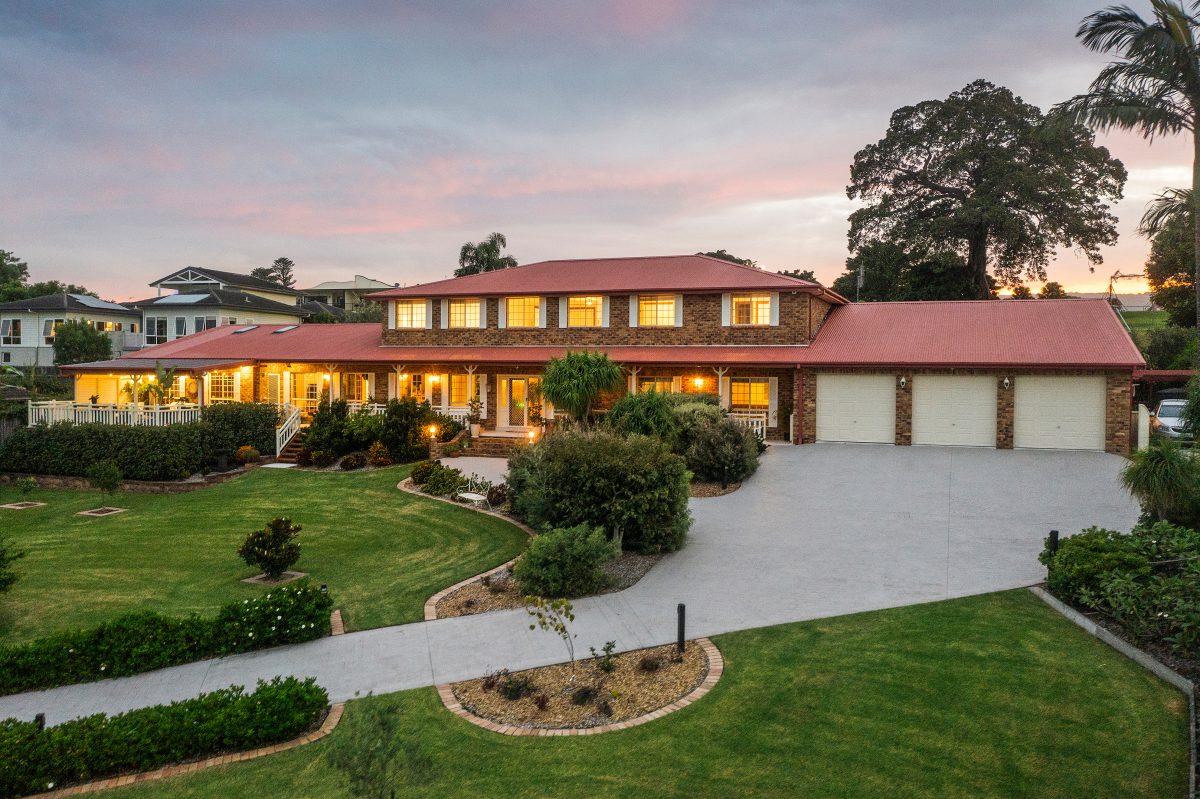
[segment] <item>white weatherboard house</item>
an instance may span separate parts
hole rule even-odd
[[[299,292],[276,283],[249,275],[189,266],[150,283],[159,291],[159,296],[130,303],[142,313],[146,345],[162,344],[194,333],[224,325],[299,323],[311,313],[298,305]],[[176,292],[163,294],[164,289]]]
[[[301,291],[307,300],[320,302],[344,310],[352,310],[357,306],[375,301],[365,299],[370,293],[395,287],[395,285],[356,274],[353,279],[348,281],[327,281]]]
[[[141,313],[123,305],[99,299],[90,295],[61,293],[0,304],[0,363],[21,367],[35,366],[45,368],[54,366],[54,338],[58,326],[69,320],[81,320],[109,334],[115,357],[142,347],[141,324]]]

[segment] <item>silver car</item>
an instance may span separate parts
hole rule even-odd
[[[1187,426],[1182,416],[1186,401],[1181,399],[1163,399],[1159,404],[1155,412],[1154,427],[1160,434],[1167,438],[1192,440],[1192,431]]]

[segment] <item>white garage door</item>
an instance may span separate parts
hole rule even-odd
[[[1017,376],[1015,380],[1014,415],[1014,443],[1015,447],[1069,449],[1103,450],[1105,446],[1106,379],[1102,376]]]
[[[890,375],[817,374],[817,410],[816,433],[817,440],[895,444],[895,377]]]
[[[913,378],[912,413],[912,444],[922,444],[994,447],[996,443],[997,409],[997,381],[993,376],[918,375]]]

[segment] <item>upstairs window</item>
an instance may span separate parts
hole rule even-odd
[[[505,297],[506,309],[506,327],[530,328],[539,326],[540,310],[540,297],[534,296],[524,296],[520,297]]]
[[[567,298],[567,327],[600,327],[603,301],[602,296],[578,296]]]
[[[175,337],[182,337],[187,335],[187,322],[186,317],[175,317]]]
[[[43,325],[43,336],[45,345],[53,345],[56,332],[58,327],[64,324],[65,319],[45,319]]]
[[[736,294],[731,297],[731,321],[734,326],[766,326],[771,324],[771,294]]]
[[[166,343],[167,339],[167,318],[149,316],[145,318],[146,334],[146,344],[152,344]]]
[[[454,329],[479,328],[481,317],[481,301],[477,299],[450,299],[447,304],[448,318],[448,327]]]
[[[399,329],[424,329],[426,325],[426,300],[403,300],[395,302],[395,327]]]
[[[7,345],[20,345],[22,342],[22,320],[18,319],[5,319],[0,321],[0,343]]]
[[[668,326],[674,326],[676,317],[676,299],[675,295],[643,295],[638,297],[638,326],[645,327]]]
[[[194,319],[194,331],[197,332],[214,328],[217,326],[217,320],[215,316],[196,316]]]

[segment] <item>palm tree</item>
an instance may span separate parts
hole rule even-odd
[[[568,352],[561,357],[552,359],[547,365],[540,382],[541,395],[557,408],[567,411],[580,426],[586,429],[595,403],[602,392],[619,388],[623,382],[622,368],[603,353],[583,352]]]
[[[518,265],[516,259],[507,255],[501,255],[501,250],[508,245],[505,236],[498,232],[494,232],[483,241],[477,243],[467,242],[461,246],[459,261],[460,267],[454,272],[454,276],[459,277],[504,269]]]
[[[1169,223],[1177,219],[1190,219],[1193,212],[1193,191],[1189,189],[1168,188],[1151,201],[1141,219],[1137,230],[1140,235],[1151,238],[1162,232]]]
[[[1122,483],[1141,504],[1144,511],[1154,516],[1155,520],[1163,520],[1175,523],[1188,523],[1194,514],[1200,489],[1200,462],[1183,450],[1177,442],[1156,435],[1148,448],[1133,453],[1121,474]]]
[[[1194,209],[1200,190],[1200,51],[1196,36],[1200,21],[1196,15],[1200,3],[1185,4],[1182,0],[1151,0],[1153,20],[1144,20],[1128,6],[1113,6],[1086,16],[1075,35],[1092,51],[1116,55],[1119,59],[1104,67],[1087,91],[1056,107],[1070,119],[1102,130],[1115,129],[1138,131],[1147,139],[1187,131],[1192,135],[1194,152],[1191,201]],[[1197,274],[1193,285],[1200,299],[1200,224],[1193,223]],[[1200,324],[1200,302],[1196,318]]]

